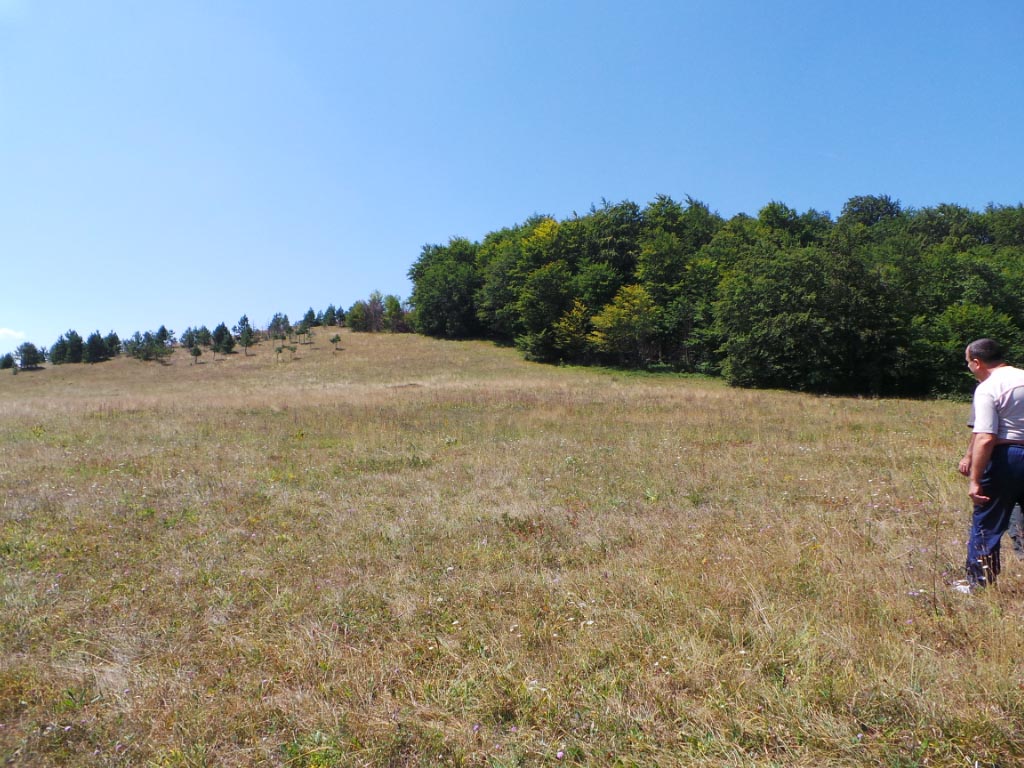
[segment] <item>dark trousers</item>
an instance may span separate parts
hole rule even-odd
[[[1013,507],[1024,499],[1024,445],[1001,445],[994,448],[990,462],[982,478],[982,490],[990,499],[984,504],[975,504],[967,550],[966,570],[968,579],[981,587],[994,583],[1000,571],[1000,539],[1009,527]]]

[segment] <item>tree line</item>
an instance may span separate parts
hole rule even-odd
[[[850,197],[838,218],[812,209],[800,213],[780,202],[768,202],[755,217],[740,213],[727,220],[693,197],[680,202],[661,194],[643,208],[630,201],[593,206],[586,215],[559,220],[543,215],[489,233],[479,242],[456,237],[444,245],[426,245],[409,271],[413,328],[423,334],[451,339],[484,338],[516,346],[528,359],[552,363],[596,364],[720,375],[736,386],[782,388],[822,393],[919,396],[965,393],[973,384],[963,367],[963,348],[971,338],[997,337],[1012,350],[1021,350],[1024,325],[1024,206],[990,205],[980,212],[953,203],[911,210],[887,195]]]
[[[233,354],[237,345],[247,356],[251,347],[263,341],[275,341],[278,355],[285,349],[296,351],[292,344],[312,343],[312,328],[348,326],[353,332],[412,332],[409,305],[398,297],[374,291],[366,300],[357,300],[347,312],[331,304],[321,312],[309,308],[299,321],[293,324],[285,313],[275,313],[264,329],[256,329],[245,314],[230,330],[223,321],[211,331],[204,325],[189,327],[178,336],[164,325],[153,331],[137,332],[123,340],[113,330],[105,336],[96,331],[85,338],[73,329],[61,335],[48,349],[26,341],[13,352],[0,356],[0,369],[26,370],[37,369],[48,361],[54,365],[85,363],[99,363],[122,354],[144,361],[161,361],[171,354],[176,346],[186,349],[196,362],[206,350],[215,356]],[[336,335],[330,340],[336,347],[340,337]]]

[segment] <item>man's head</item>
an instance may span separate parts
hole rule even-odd
[[[998,367],[1004,363],[1004,351],[1001,345],[993,339],[983,338],[970,342],[965,351],[965,356],[969,370],[981,381],[987,378],[989,370]]]

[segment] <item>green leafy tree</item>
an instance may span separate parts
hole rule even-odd
[[[547,263],[533,271],[524,282],[517,305],[524,333],[516,338],[516,345],[527,354],[528,359],[551,362],[559,357],[552,328],[572,305],[571,286],[571,275],[568,265],[561,260]]]
[[[801,236],[803,229],[798,212],[778,201],[772,201],[761,209],[758,214],[758,233],[761,240],[772,247],[781,248],[801,245]]]
[[[196,365],[199,361],[199,357],[203,354],[202,349],[198,344],[194,344],[189,348],[189,352],[191,357],[191,365]]]
[[[919,240],[924,248],[931,245],[946,244],[958,250],[967,250],[977,245],[992,242],[986,227],[986,221],[983,215],[963,206],[952,204],[939,205],[908,212],[907,226],[908,232]]]
[[[757,220],[745,214],[741,213],[734,216],[722,225],[708,244],[702,247],[699,252],[700,256],[716,264],[724,275],[737,264],[749,258],[756,257],[766,251],[761,242],[760,232],[761,228]]]
[[[367,302],[358,299],[349,309],[346,316],[346,324],[353,332],[365,332],[371,330],[368,319]]]
[[[899,217],[902,212],[901,203],[886,195],[867,195],[851,197],[844,205],[837,223],[844,226],[854,226],[858,225],[868,228],[873,227],[880,223]]]
[[[773,387],[822,392],[887,394],[897,390],[898,353],[909,341],[901,338],[892,322],[894,301],[877,275],[858,259],[811,248],[794,248],[747,260],[723,279],[716,309],[717,319],[725,339],[723,371],[731,384],[742,386]]]
[[[972,392],[977,383],[964,366],[964,351],[969,342],[979,338],[997,338],[1006,348],[1008,360],[1019,360],[1024,350],[1024,336],[1021,329],[1009,315],[991,306],[964,302],[949,306],[937,316],[926,320],[921,317],[915,325],[914,367],[905,373],[906,387],[914,394],[958,394],[966,397]]]
[[[667,230],[657,230],[649,236],[641,246],[636,273],[640,283],[657,303],[664,306],[676,297],[687,265],[693,255],[687,252],[678,236]]]
[[[686,265],[681,282],[676,286],[663,310],[663,323],[659,339],[663,352],[670,355],[673,362],[683,370],[714,374],[719,373],[719,348],[722,342],[715,320],[714,303],[721,280],[721,270],[715,261],[701,255],[702,251]]]
[[[398,296],[390,294],[383,297],[383,325],[386,330],[392,333],[405,333],[411,330],[408,320],[408,310],[403,304]]]
[[[641,243],[660,233],[667,233],[674,236],[684,254],[691,255],[710,242],[723,223],[721,217],[716,213],[712,213],[705,203],[687,196],[685,207],[666,195],[659,195],[642,212],[642,232],[640,238]]]
[[[9,353],[0,356],[0,370],[4,370],[13,369],[15,365],[15,362],[13,354]]]
[[[301,322],[305,325],[307,329],[318,325],[316,313],[311,306],[304,315]]]
[[[480,332],[496,340],[510,342],[524,330],[516,306],[523,282],[530,269],[523,247],[526,231],[524,227],[505,228],[488,234],[477,250],[475,272],[479,281],[473,297],[480,326]]]
[[[635,270],[643,224],[643,218],[639,206],[628,200],[614,205],[604,199],[600,208],[592,207],[590,213],[585,219],[589,244],[587,257],[588,261],[608,264],[620,278],[620,285],[631,279]]]
[[[464,238],[451,239],[447,246],[432,245],[424,247],[419,258],[410,269],[409,274],[414,286],[410,301],[413,311],[416,330],[425,335],[448,338],[468,338],[479,334],[480,326],[476,311],[474,296],[481,283],[476,267],[477,245]]]
[[[623,278],[610,263],[585,261],[572,278],[571,291],[574,298],[579,298],[587,307],[602,307],[611,301],[623,283]]]
[[[577,297],[572,305],[554,325],[553,330],[553,346],[562,360],[581,362],[589,358],[589,335],[592,329],[590,318],[590,313],[585,304]]]
[[[588,338],[596,349],[614,362],[646,367],[657,358],[657,350],[655,340],[661,320],[661,311],[646,289],[638,284],[621,288],[613,301],[592,318],[593,330]]]
[[[366,303],[366,316],[367,330],[371,332],[381,332],[384,328],[384,324],[385,308],[383,296],[379,290],[376,290],[371,293],[369,298]]]
[[[334,346],[334,351],[336,351],[340,348],[337,347],[341,340],[341,335],[336,333],[329,339],[330,343]]]
[[[337,325],[338,324],[335,305],[331,304],[323,311],[323,325],[328,327]]]
[[[990,204],[986,207],[983,217],[984,227],[993,244],[998,247],[1020,249],[1024,248],[1024,204],[1018,204],[1014,206],[998,206]]]

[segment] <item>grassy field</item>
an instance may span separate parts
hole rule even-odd
[[[948,589],[963,560],[968,507],[965,483],[954,470],[967,439],[965,404],[829,398],[729,389],[717,381],[539,366],[487,344],[346,333],[336,353],[323,331],[313,344],[278,360],[270,346],[195,366],[181,350],[165,365],[125,360],[0,376],[0,757],[16,766],[940,766],[1013,765],[1024,759],[1024,569],[1006,549],[1000,590],[969,598]]]

